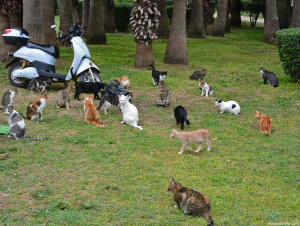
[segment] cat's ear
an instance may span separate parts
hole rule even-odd
[[[172,176],[171,181],[175,181],[173,177]]]
[[[122,98],[120,97],[122,96],[118,95],[118,99]]]

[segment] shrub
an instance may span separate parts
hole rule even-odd
[[[296,80],[297,82],[300,78],[300,28],[290,28],[288,29],[284,29],[276,32],[276,38],[278,49],[280,59],[283,65],[284,70],[287,75],[291,76],[291,78]]]
[[[125,5],[121,6],[115,5],[114,9],[114,13],[115,25],[116,29],[121,32],[125,32],[128,30],[129,24],[129,20],[131,11],[133,7],[133,5],[123,6]]]

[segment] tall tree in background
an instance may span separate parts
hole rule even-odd
[[[60,26],[59,30],[60,30],[65,33],[67,33],[69,26],[70,28],[73,24],[72,7],[71,0],[61,0],[59,1],[60,17]]]
[[[106,35],[104,25],[104,18],[103,13],[102,0],[91,0],[90,3],[89,18],[88,23],[88,27],[86,36],[86,40],[88,44],[106,44],[107,40],[106,39]]]
[[[114,0],[103,0],[103,6],[104,20],[105,32],[110,33],[115,33],[115,29],[114,12]]]
[[[276,44],[276,31],[280,30],[279,25],[278,17],[277,12],[277,6],[276,1],[278,0],[266,0],[266,10],[265,17],[264,36],[264,41],[267,42],[265,43]]]
[[[42,14],[43,22],[42,20],[43,25],[43,29],[44,41],[45,44],[56,44],[56,42],[54,39],[56,36],[56,31],[50,27],[55,23],[54,20],[54,2],[52,1],[43,1],[41,2],[42,6]]]
[[[80,9],[78,0],[71,0],[72,7],[72,11],[73,23],[79,22],[81,25],[82,21],[82,17]]]
[[[219,0],[218,3],[218,12],[216,21],[213,26],[213,36],[218,36],[223,37],[225,33],[226,27],[227,18],[228,8],[228,0]]]
[[[159,20],[158,17],[160,14],[157,8],[157,5],[150,0],[134,0],[135,5],[130,14],[130,23],[132,30],[135,35],[135,40],[137,44],[134,65],[137,68],[150,68],[150,64],[154,65],[154,58],[152,44],[153,40],[157,38],[156,32],[158,27]]]
[[[211,36],[212,36],[212,32],[214,20],[214,12],[211,6],[210,1],[211,0],[201,0],[203,1],[203,5],[204,21],[204,26],[206,31],[206,35]]]
[[[173,9],[172,16],[171,28],[168,40],[168,42],[165,54],[164,61],[165,63],[184,64],[188,64],[188,57],[186,37],[186,0],[175,0],[174,3]]]
[[[241,4],[241,0],[231,0],[230,15],[230,22],[231,26],[236,27],[241,27],[241,9],[242,5]]]
[[[89,16],[90,0],[84,0],[83,3],[83,9],[82,24],[82,29],[84,32],[82,36],[85,38],[86,38],[87,34],[88,22]]]
[[[290,24],[292,15],[292,9],[291,5],[290,0],[277,0],[277,10],[279,22],[280,29],[288,28]]]
[[[3,34],[5,29],[11,28],[10,27],[9,16],[5,14],[5,12],[3,8],[3,2],[5,1],[0,1],[0,30],[1,34]],[[0,47],[1,45],[0,52],[0,61],[3,62],[7,59],[8,53],[9,51],[10,53],[11,46],[6,44],[5,43],[3,38],[0,38]]]
[[[191,17],[190,20],[188,31],[188,37],[193,38],[204,38],[205,36],[204,20],[203,13],[203,7],[202,0],[193,0],[192,3]]]
[[[161,15],[159,17],[159,25],[157,33],[158,37],[158,38],[163,39],[168,39],[170,29],[169,24],[167,10],[167,4],[166,0],[156,0],[156,3],[159,11]]]
[[[300,27],[300,1],[298,0],[294,0],[293,10],[292,14],[291,25],[293,27]]]

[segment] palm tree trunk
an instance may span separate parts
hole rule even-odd
[[[218,8],[218,12],[216,21],[214,25],[213,26],[213,36],[216,36],[223,37],[225,33],[226,27],[227,16],[228,6],[228,0],[219,0],[218,3],[219,7]]]
[[[72,11],[73,23],[79,22],[81,25],[82,20],[82,16],[81,14],[79,5],[78,0],[72,0]]]
[[[165,63],[184,64],[188,64],[187,42],[186,41],[186,0],[175,0],[174,3],[172,17],[171,29],[170,32],[167,46],[165,54],[164,61]]]
[[[289,0],[277,0],[277,10],[279,22],[280,29],[288,28],[290,24],[292,15],[292,8]]]
[[[205,36],[204,20],[203,13],[203,7],[202,0],[193,0],[192,3],[192,8],[190,21],[188,31],[188,37],[193,38],[204,38]]]
[[[157,5],[160,12],[161,16],[159,16],[159,25],[157,33],[158,34],[158,38],[163,39],[168,39],[169,34],[170,30],[168,19],[167,8],[167,4],[166,0],[156,0]]]
[[[300,27],[300,1],[298,0],[294,0],[293,10],[292,14],[291,25],[293,27]]]
[[[89,16],[90,0],[84,0],[83,3],[83,9],[82,24],[82,28],[84,32],[82,35],[85,39],[87,35],[88,22]]]
[[[110,33],[115,33],[115,28],[114,13],[114,1],[112,0],[103,0],[103,6],[104,20],[105,32]]]
[[[5,30],[6,29],[10,28],[9,18],[6,14],[5,16],[3,9],[2,11],[2,7],[0,4],[0,33],[3,34]],[[0,52],[0,61],[3,62],[7,59],[8,55],[9,50],[10,52],[10,47],[12,46],[5,44],[5,43],[3,38],[0,38],[0,47],[1,45]]]
[[[213,15],[214,13],[212,9],[210,4],[210,0],[203,0],[203,6],[204,22],[204,26],[206,31],[206,35],[208,36],[212,36],[212,30],[214,21],[214,17]]]
[[[266,43],[275,44],[276,44],[276,31],[280,30],[279,25],[278,17],[277,12],[277,6],[276,1],[278,0],[266,0],[266,20],[264,28],[264,40]]]
[[[230,17],[230,22],[231,26],[236,27],[241,27],[241,5],[242,7],[241,2],[241,0],[231,0]]]
[[[73,24],[72,8],[71,1],[72,0],[61,0],[59,1],[60,13],[60,26],[59,30],[60,30],[65,33],[67,33],[69,26],[70,28]]]
[[[56,37],[56,33],[54,29],[51,28],[51,24],[52,26],[55,22],[54,21],[54,2],[52,1],[42,1],[42,10],[43,24],[43,28],[44,34],[45,44],[56,44],[56,41],[53,39]]]
[[[144,42],[145,41],[136,40],[137,45],[136,48],[136,52],[135,56],[134,67],[139,68],[149,68],[150,63],[151,64],[154,65],[154,57],[152,45],[152,41]]]

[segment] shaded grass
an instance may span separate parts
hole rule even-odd
[[[299,177],[300,119],[299,115],[300,101],[299,84],[294,84],[282,71],[276,47],[263,43],[263,30],[246,27],[238,30],[234,29],[223,38],[208,37],[200,40],[188,39],[189,65],[171,65],[162,63],[167,40],[158,40],[153,43],[156,69],[169,71],[166,81],[171,94],[171,106],[167,108],[156,108],[157,88],[151,84],[151,71],[133,68],[135,45],[133,38],[127,34],[107,34],[108,45],[89,45],[92,59],[101,70],[101,77],[105,82],[126,74],[131,80],[130,91],[134,91],[133,102],[137,107],[143,132],[119,123],[122,118],[118,109],[110,109],[110,115],[104,115],[101,110],[101,121],[109,126],[103,130],[84,123],[82,101],[73,100],[76,108],[68,110],[64,109],[57,109],[53,106],[56,92],[65,86],[58,84],[52,85],[48,90],[49,101],[44,113],[44,119],[39,123],[26,121],[27,136],[48,136],[49,140],[38,142],[9,140],[4,136],[0,136],[0,189],[1,193],[0,218],[4,224],[79,224],[83,225],[100,224],[138,224],[205,225],[205,220],[184,215],[181,211],[174,208],[172,198],[165,190],[171,176],[186,186],[208,194],[212,204],[212,215],[217,225],[262,225],[279,222],[298,222],[299,210]],[[170,140],[169,136],[173,127],[178,129],[173,116],[173,108],[180,104],[187,108],[191,125],[185,127],[186,132],[206,127],[217,140],[213,143],[211,152],[201,151],[199,155],[187,150],[183,155],[177,155],[181,145],[180,140]],[[188,76],[201,67],[208,68],[206,81],[213,85],[215,91],[212,97],[201,97],[197,82],[189,80]],[[219,114],[214,104],[216,98],[238,101],[242,110],[239,117],[227,114]],[[262,135],[258,129],[258,121],[254,120],[255,110],[261,111],[273,119],[271,136]],[[280,87],[261,86],[262,82],[258,70],[258,66],[264,66],[279,77]],[[61,57],[57,62],[57,72],[66,73],[73,59],[72,48],[61,47]],[[15,109],[24,113],[29,102],[37,98],[38,94],[31,94],[25,90],[20,90],[20,94],[15,99]],[[3,94],[9,85],[7,78],[7,69],[0,68],[0,87]],[[3,114],[0,118],[0,123],[6,125],[6,118]],[[192,143],[191,148],[196,149],[196,145]],[[98,107],[99,101],[94,102]]]

